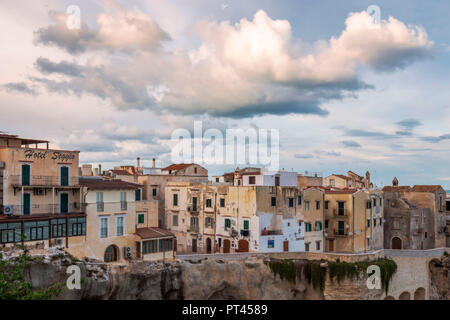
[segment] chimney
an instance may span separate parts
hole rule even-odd
[[[366,189],[370,189],[371,184],[370,181],[370,174],[368,170],[366,173],[366,178],[365,185]]]
[[[137,157],[137,169],[140,169],[140,157]]]
[[[157,159],[153,158],[153,168],[156,168],[156,160]]]

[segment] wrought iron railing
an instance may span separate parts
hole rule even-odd
[[[24,177],[20,175],[10,175],[9,180],[11,185],[20,186],[79,186],[79,176],[68,177],[68,180],[60,176],[51,176],[33,175],[29,177]]]

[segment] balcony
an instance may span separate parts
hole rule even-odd
[[[69,177],[68,182],[61,181],[61,176],[46,176],[34,175],[27,179],[26,179],[20,175],[11,175],[9,179],[12,186],[17,187],[62,187],[79,187],[79,176],[73,177]]]
[[[279,235],[283,235],[283,234],[282,230],[262,230],[261,232],[261,236],[270,236]]]
[[[108,213],[115,212],[127,211],[128,209],[128,203],[126,202],[96,202],[92,203],[84,204],[86,205],[90,205],[91,210],[94,210],[98,212],[104,212]]]
[[[15,216],[45,215],[60,214],[77,213],[81,213],[85,212],[85,204],[80,204],[78,201],[73,203],[68,203],[67,206],[62,205],[58,204],[34,204],[29,206],[19,205],[9,205],[3,207],[3,213],[9,211],[10,215]]]
[[[242,237],[249,237],[250,235],[250,230],[241,230],[240,233]]]
[[[339,236],[344,237],[348,236],[348,231],[341,229],[337,229],[339,230],[334,229],[333,232],[334,230],[334,236],[339,237]]]
[[[346,209],[340,209],[334,208],[333,211],[333,215],[334,217],[343,218],[348,218],[349,214],[348,210]]]
[[[199,226],[197,225],[190,225],[187,230],[188,232],[195,233],[199,233]]]

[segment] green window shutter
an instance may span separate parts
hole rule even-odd
[[[31,194],[27,193],[23,194],[23,214],[26,215],[30,215],[31,213]]]
[[[68,186],[69,184],[69,168],[67,167],[62,167],[60,168],[61,180],[61,186]]]
[[[68,213],[69,209],[69,201],[68,194],[66,193],[62,193],[60,196],[60,212],[63,213]]]
[[[29,186],[31,181],[30,182],[31,178],[30,176],[31,170],[31,166],[27,164],[23,164],[22,167],[22,185],[25,186]]]
[[[174,194],[173,197],[173,204],[174,206],[178,206],[178,194]]]
[[[155,188],[153,188],[153,197],[156,197],[157,195],[157,189]]]
[[[248,220],[244,220],[244,230],[249,230],[249,221]]]
[[[139,214],[138,217],[138,224],[142,224],[145,223],[145,215],[143,214]]]
[[[276,206],[276,197],[272,197],[271,200],[271,206]]]
[[[138,201],[141,201],[141,189],[137,189],[136,192],[136,199],[134,200]]]

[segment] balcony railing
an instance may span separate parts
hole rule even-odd
[[[89,205],[89,208],[98,212],[114,212],[127,211],[129,207],[129,206],[128,202],[124,202],[120,201],[122,202],[98,202],[88,203],[84,205]]]
[[[283,235],[283,234],[282,230],[262,230],[261,233],[262,236],[266,236],[279,235]]]
[[[197,225],[191,225],[189,226],[187,231],[190,232],[198,233],[199,231],[199,226]]]
[[[348,215],[348,210],[346,209],[340,209],[334,208],[333,211],[333,215],[336,217],[348,217],[349,213]]]
[[[340,229],[334,229],[334,235],[337,236],[348,236],[348,232],[346,230]]]
[[[10,215],[15,216],[41,215],[61,214],[70,213],[79,213],[85,212],[85,204],[80,204],[78,201],[73,203],[68,203],[67,205],[55,204],[33,204],[29,206],[19,205],[9,205],[3,207],[3,213],[6,213],[8,209]]]
[[[241,230],[240,232],[241,236],[245,237],[249,237],[250,235],[250,230]]]
[[[64,181],[61,176],[49,176],[33,175],[29,177],[29,179],[24,178],[20,175],[11,175],[9,179],[10,179],[10,184],[14,186],[21,186],[19,187],[26,186],[79,186],[79,177],[77,176],[73,177],[69,177],[68,181]]]

